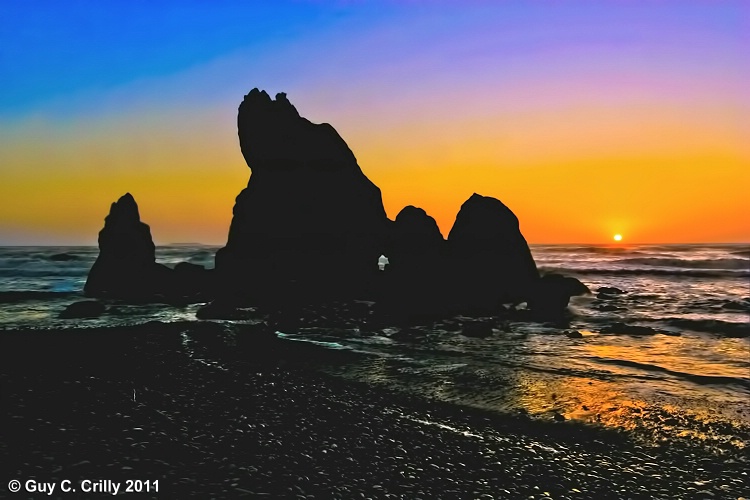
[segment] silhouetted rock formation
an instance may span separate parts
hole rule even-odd
[[[215,276],[214,272],[199,265],[187,262],[180,262],[174,266],[169,289],[167,294],[175,300],[178,300],[182,298],[186,298],[190,301],[209,300],[214,297],[215,283]]]
[[[490,337],[493,333],[492,325],[488,322],[484,321],[471,321],[465,323],[462,328],[461,334],[468,337],[483,338]]]
[[[395,314],[399,320],[408,323],[419,322],[445,312],[445,302],[449,296],[445,289],[445,241],[434,219],[427,214],[423,209],[412,206],[408,206],[400,211],[393,224],[388,246],[386,251],[389,261],[386,271],[387,288],[380,299],[391,314]]]
[[[227,245],[216,254],[216,266],[224,293],[255,299],[303,300],[310,297],[353,296],[364,293],[363,286],[370,282],[378,270],[377,261],[382,252],[389,223],[383,207],[380,190],[363,174],[347,144],[329,124],[314,124],[301,116],[282,92],[273,101],[266,92],[253,89],[238,108],[238,132],[243,155],[252,172],[248,185],[237,197]]]
[[[572,277],[568,277],[555,273],[550,273],[545,275],[541,278],[529,297],[528,302],[529,308],[542,318],[553,318],[558,316],[565,311],[572,296],[584,295],[590,293],[589,289],[577,279]]]
[[[347,144],[329,124],[314,124],[301,116],[282,92],[272,100],[266,92],[253,89],[240,104],[237,118],[240,147],[252,174],[246,188],[237,196],[226,246],[217,252],[215,272],[186,262],[171,269],[155,263],[155,248],[148,226],[140,220],[137,204],[129,193],[113,204],[99,237],[100,253],[88,276],[85,295],[143,301],[189,302],[218,299],[200,311],[199,317],[234,317],[247,313],[243,306],[256,305],[282,311],[280,325],[291,326],[291,319],[308,304],[340,299],[377,298],[378,306],[361,323],[396,320],[409,324],[457,313],[508,317],[519,310],[504,305],[526,302],[536,317],[556,317],[565,311],[571,296],[589,292],[579,280],[559,275],[540,276],[515,214],[499,200],[474,194],[463,204],[446,241],[433,218],[419,208],[407,205],[392,223],[385,214],[380,191],[363,173]],[[387,255],[391,263],[383,273],[377,269],[380,254]],[[52,257],[65,261],[66,255]]]
[[[680,336],[681,333],[667,330],[657,330],[651,327],[635,325],[630,325],[620,322],[616,322],[600,329],[600,333],[607,334],[622,334],[636,336],[644,336],[660,334],[671,336]]]
[[[149,226],[141,221],[137,203],[129,192],[112,204],[103,229],[99,233],[99,245],[100,253],[90,271],[84,289],[85,295],[91,297],[103,297],[123,299],[134,301],[147,301],[159,299],[170,301],[187,301],[202,297],[210,298],[213,288],[211,273],[200,266],[188,263],[179,263],[174,270],[155,262],[155,246],[152,239]]]
[[[423,209],[412,206],[407,206],[398,213],[392,228],[392,234],[387,253],[392,272],[398,269],[411,270],[418,268],[424,268],[434,273],[439,271],[431,267],[435,261],[443,256],[445,241],[434,219],[426,213]]]
[[[602,298],[611,298],[628,293],[616,287],[609,287],[605,286],[601,287],[597,290],[597,297],[601,299]]]
[[[88,276],[84,291],[87,296],[127,298],[135,298],[157,293],[157,275],[160,271],[155,262],[155,246],[152,240],[149,226],[141,222],[138,207],[131,194],[127,193],[111,206],[110,213],[105,219],[105,224],[99,235],[99,255]]]
[[[447,240],[447,248],[451,263],[449,278],[455,298],[454,303],[459,310],[466,312],[495,312],[502,303],[518,303],[526,301],[538,283],[539,275],[527,243],[520,231],[518,219],[509,208],[497,199],[473,194],[461,207]]]
[[[558,319],[566,310],[571,296],[589,293],[588,288],[575,278],[552,274],[540,278],[528,246],[520,230],[516,215],[497,199],[473,194],[462,206],[446,243],[434,220],[421,209],[411,206],[404,208],[397,217],[393,227],[387,251],[390,262],[386,276],[386,287],[381,299],[384,312],[394,320],[407,324],[419,323],[448,314],[483,314],[509,316],[516,310],[501,305],[526,302],[537,319]]]
[[[70,304],[60,314],[60,318],[66,319],[96,318],[105,312],[106,308],[104,305],[96,301],[81,301]]]

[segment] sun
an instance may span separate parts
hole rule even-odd
[[[622,235],[620,234],[615,234],[613,237],[614,240],[619,242],[620,241],[622,240]]]

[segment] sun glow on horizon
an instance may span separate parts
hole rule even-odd
[[[524,239],[533,244],[737,243],[750,241],[749,151],[744,117],[750,109],[745,30],[741,20],[746,2],[664,2],[654,9],[614,0],[597,3],[573,0],[551,10],[520,3],[478,2],[469,9],[461,2],[317,2],[232,3],[231,7],[187,0],[161,9],[142,2],[115,2],[105,10],[51,2],[44,15],[22,2],[0,2],[0,17],[13,20],[0,28],[0,75],[0,245],[93,244],[111,203],[131,191],[156,242],[189,241],[218,244],[226,242],[234,201],[251,175],[237,142],[237,105],[252,87],[286,94],[302,116],[314,123],[330,123],[352,151],[363,173],[380,189],[385,210],[391,221],[408,204],[425,209],[447,238],[462,204],[474,193],[497,198],[517,216]]]
[[[622,239],[622,235],[620,234],[615,234],[613,237],[614,240],[618,242],[620,242]]]

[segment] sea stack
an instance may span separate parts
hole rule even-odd
[[[410,205],[401,210],[397,216],[394,223],[388,250],[388,256],[391,270],[423,273],[438,274],[439,270],[433,267],[438,265],[437,261],[443,256],[445,241],[435,220],[422,209]]]
[[[85,295],[91,297],[106,297],[134,299],[152,295],[157,292],[158,284],[164,272],[169,270],[155,264],[155,248],[149,226],[141,221],[137,203],[129,192],[111,205],[110,211],[105,220],[104,228],[100,231],[98,239],[100,253],[89,274],[84,289]]]
[[[447,252],[451,262],[448,279],[455,296],[454,304],[460,311],[481,313],[497,311],[500,304],[525,302],[538,285],[539,273],[527,243],[520,230],[518,220],[514,213],[500,201],[494,198],[482,196],[475,193],[462,205],[447,239]]]
[[[362,172],[352,151],[331,125],[313,123],[301,116],[283,93],[277,94],[275,99],[257,88],[248,93],[239,107],[238,132],[242,153],[252,173],[247,186],[237,197],[226,246],[216,254],[216,267],[223,294],[251,300],[276,298],[287,301],[300,294],[305,298],[355,298],[364,293],[378,270],[378,258],[383,252],[389,225],[379,190]]]
[[[407,206],[399,212],[394,222],[387,251],[389,262],[385,276],[387,285],[380,299],[387,310],[400,320],[409,323],[429,320],[446,312],[446,299],[451,296],[445,286],[445,241],[435,220],[422,209],[414,206]]]

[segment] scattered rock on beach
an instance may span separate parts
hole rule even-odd
[[[60,314],[60,318],[67,319],[74,319],[95,318],[100,316],[106,311],[106,307],[98,301],[80,301],[69,305]]]
[[[622,295],[628,293],[616,287],[610,287],[604,286],[606,287],[600,287],[597,291],[597,298],[602,299],[612,298],[614,296]]]
[[[414,342],[423,341],[427,336],[426,332],[417,328],[411,327],[405,327],[399,329],[390,335],[392,339],[403,342]]]
[[[239,320],[244,320],[257,318],[258,314],[254,308],[242,308],[216,300],[199,308],[196,312],[197,319],[205,320],[210,319]]]
[[[309,326],[302,315],[302,311],[300,311],[295,308],[290,308],[288,309],[281,309],[272,311],[268,316],[268,325],[274,330],[286,333],[296,333],[302,328]]]
[[[493,333],[492,326],[489,322],[479,321],[472,322],[468,322],[463,325],[461,332],[461,334],[468,337],[483,338],[490,337]]]
[[[661,331],[647,326],[629,325],[621,322],[617,322],[604,327],[600,331],[601,333],[610,334],[622,334],[640,336],[644,336],[660,334],[674,336],[678,336],[680,333],[665,331]]]
[[[614,311],[623,310],[624,308],[616,306],[612,304],[606,304],[608,303],[600,304],[602,303],[592,306],[596,309],[600,311],[606,312],[610,312]]]
[[[750,311],[750,302],[749,304],[746,298],[744,302],[734,301],[728,301],[722,304],[721,308],[723,309],[739,311]]]

